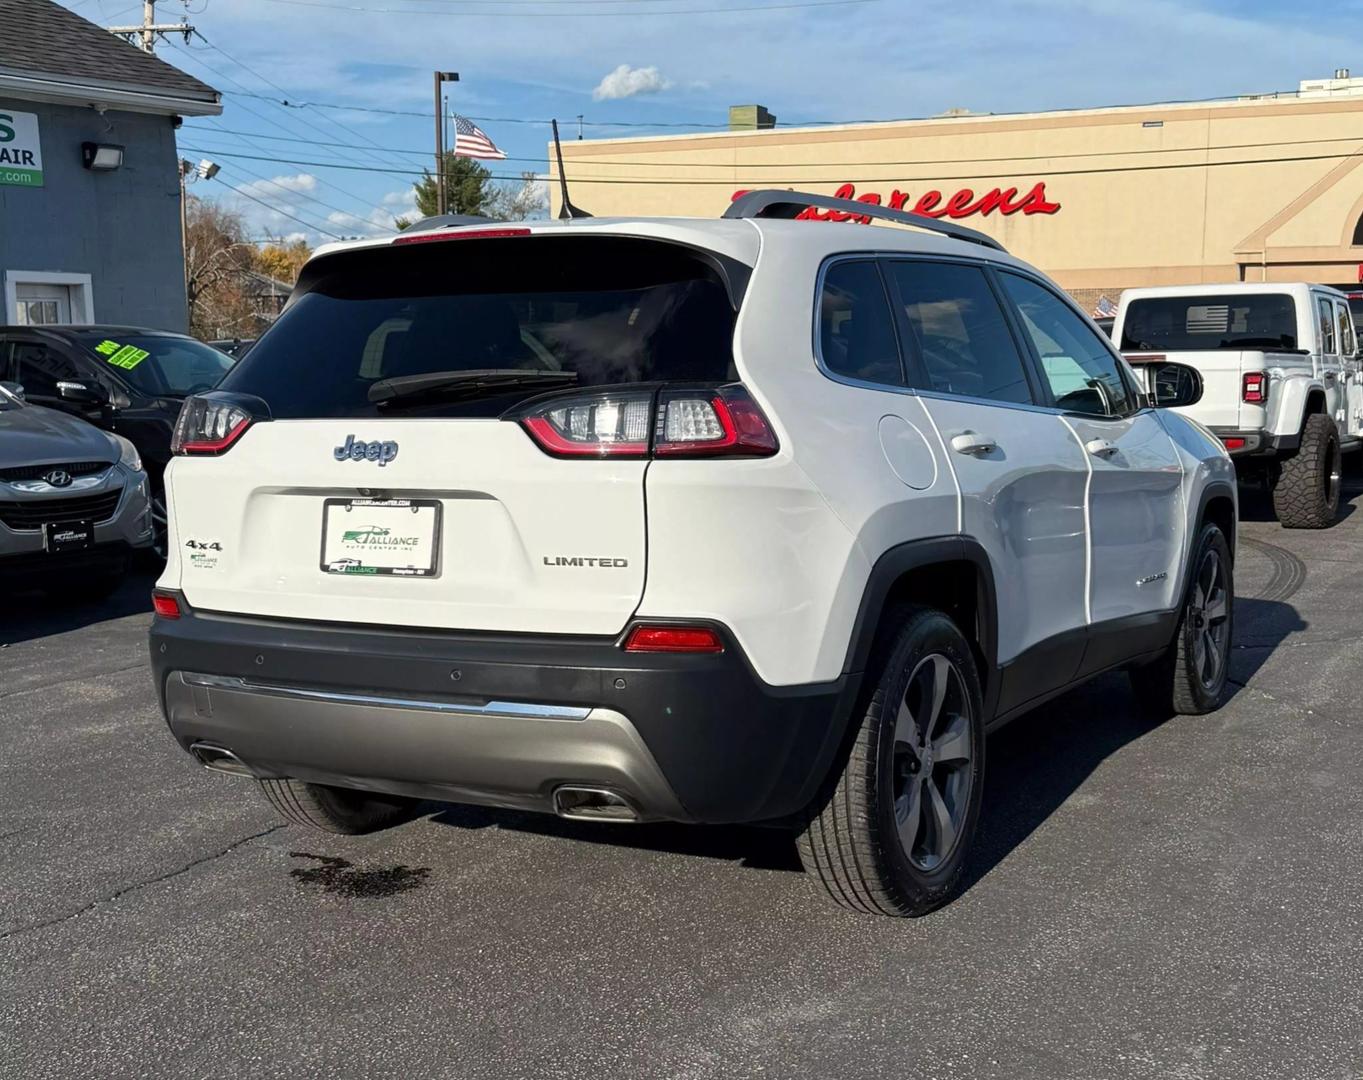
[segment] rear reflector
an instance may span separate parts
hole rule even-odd
[[[638,653],[720,653],[724,651],[724,644],[718,633],[709,627],[684,626],[656,626],[636,626],[629,635],[624,646],[625,652]]]
[[[457,240],[517,237],[531,235],[531,230],[527,228],[494,228],[471,230],[440,230],[400,235],[392,241],[393,246]]]
[[[1222,440],[1227,450],[1232,450],[1243,449],[1246,445],[1246,439],[1237,437],[1227,437]]]
[[[159,590],[152,593],[153,608],[156,615],[162,618],[171,619],[178,619],[182,614],[178,598],[175,594]]]
[[[1242,382],[1242,399],[1245,403],[1254,404],[1261,404],[1266,401],[1269,383],[1267,373],[1259,372],[1249,372],[1244,374]]]

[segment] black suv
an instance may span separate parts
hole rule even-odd
[[[63,326],[0,326],[0,380],[22,384],[28,402],[70,413],[127,438],[138,450],[151,483],[158,553],[164,555],[165,508],[162,475],[170,457],[170,441],[184,397],[213,388],[234,363],[233,358],[186,335],[143,328],[111,325]]]

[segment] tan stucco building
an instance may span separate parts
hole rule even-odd
[[[1363,262],[1363,82],[1341,71],[1332,79],[1304,82],[1299,92],[1200,103],[1121,107],[1015,115],[956,115],[924,120],[825,127],[730,130],[710,134],[579,141],[562,146],[573,203],[597,215],[720,215],[737,191],[766,186],[852,196],[952,218],[993,235],[1090,305],[1132,286],[1242,280],[1301,280],[1356,287]],[[551,188],[557,212],[557,173]]]

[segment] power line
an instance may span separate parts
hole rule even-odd
[[[1120,109],[1132,110],[1194,105],[1206,105],[1247,100],[1296,99],[1300,97],[1300,91],[1268,91],[1251,97],[1219,95],[1202,98],[1169,99],[1132,103],[1121,103],[1048,110],[1049,114],[1059,115]],[[806,128],[900,124],[936,120],[970,119],[983,120],[1035,115],[1037,111],[1018,111],[978,113],[956,118],[937,115],[918,115],[895,117],[794,121],[785,126],[783,131]],[[279,106],[295,109],[310,108],[429,119],[429,112],[326,102],[281,100],[268,95],[244,91],[224,91],[232,96],[246,96],[270,101]],[[583,120],[583,127],[622,129],[636,128],[641,129],[730,130],[728,122],[701,121],[663,122],[629,121],[599,121]],[[551,118],[464,115],[468,119],[482,123],[510,123],[549,126]]]
[[[258,204],[270,211],[296,222],[314,231],[337,240],[345,239],[341,236],[331,232],[294,215],[288,213],[223,180],[218,180],[238,195]]]
[[[1362,150],[1339,154],[1301,155],[1219,161],[1149,164],[1085,169],[1045,170],[1045,177],[1143,172],[1348,159],[1357,156]],[[570,181],[583,184],[657,185],[678,186],[728,186],[742,182],[731,179],[694,179],[675,177],[594,177],[569,174]],[[916,177],[891,176],[871,177],[837,177],[837,181],[855,183],[903,183],[955,181],[1006,180],[1018,176],[1016,171],[990,174],[935,175]],[[423,175],[416,171],[357,165],[342,165],[293,159],[265,158],[186,147],[192,152],[312,167],[345,169],[352,171],[411,176]],[[830,177],[807,177],[803,178],[762,178],[759,182],[776,188],[802,184],[826,184],[834,182]],[[491,173],[493,179],[520,180],[519,176]]]
[[[1073,152],[1026,155],[999,155],[971,158],[921,159],[882,161],[857,161],[855,167],[885,167],[915,165],[944,165],[1007,161],[1061,160],[1075,158],[1132,156],[1154,154],[1180,154],[1361,141],[1363,137],[1361,133],[1351,136],[1182,147],[1158,147],[1124,150]],[[568,155],[566,162],[573,165],[609,166],[681,169],[705,168],[735,170],[779,168],[847,168],[845,164],[807,162],[669,162],[608,160]],[[260,134],[257,138],[363,151],[370,148],[347,143],[319,142],[291,137]],[[185,123],[184,130],[213,131],[242,136],[252,134],[229,129]],[[391,147],[376,147],[383,152],[428,157],[430,151]],[[546,157],[526,157],[508,156],[504,160],[544,164]]]
[[[260,81],[287,96],[288,91],[209,40],[200,32],[196,30],[195,33],[206,45],[251,74]],[[317,114],[336,128],[365,141],[376,147],[377,143],[361,132],[324,113]]]
[[[368,228],[379,228],[388,232],[397,232],[397,229],[377,225],[369,218],[343,209],[305,192],[299,191],[238,164],[234,164],[233,170],[245,174],[253,179],[270,185],[290,196],[314,203],[363,224]]]
[[[633,11],[634,16],[721,14],[774,11],[791,9],[836,7],[884,2],[882,0],[800,0],[800,2],[725,8],[659,9]],[[448,16],[451,11],[417,8],[376,8],[326,2],[322,0],[268,0],[274,3],[368,14],[410,14]],[[474,11],[459,8],[458,15],[470,17],[560,17],[565,18],[618,17],[619,12],[587,11]],[[468,0],[484,3],[488,0]]]

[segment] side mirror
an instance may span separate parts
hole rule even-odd
[[[81,405],[102,405],[107,403],[107,398],[100,388],[84,382],[72,381],[58,381],[57,386],[58,394],[62,400]]]
[[[12,397],[20,401],[25,401],[25,393],[23,385],[17,382],[7,381],[0,381],[0,389]]]
[[[1199,371],[1190,366],[1167,361],[1136,365],[1136,369],[1144,375],[1150,406],[1158,408],[1171,408],[1192,406],[1202,399],[1204,389],[1203,379]]]

